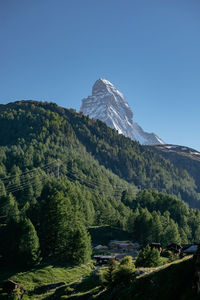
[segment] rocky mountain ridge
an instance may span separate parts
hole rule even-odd
[[[111,83],[108,80],[100,78],[95,83],[92,89],[92,95],[82,100],[82,103],[80,111],[92,118],[98,119],[106,123],[110,127],[117,130],[119,134],[122,134],[134,140],[139,142],[144,145],[159,144],[164,144],[163,140],[153,133],[148,133],[143,130],[137,123],[133,122],[133,113],[128,103],[122,93],[116,89],[116,87]]]
[[[172,153],[172,154],[175,153],[186,157],[200,162],[200,152],[196,150],[186,146],[177,145],[169,144],[166,144],[162,145],[154,145],[153,147],[161,152]]]

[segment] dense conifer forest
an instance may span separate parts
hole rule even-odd
[[[46,261],[59,261],[77,264],[89,261],[91,256],[91,238],[88,232],[90,226],[108,225],[128,231],[134,240],[145,246],[148,242],[155,241],[160,242],[164,245],[173,242],[181,243],[200,242],[200,197],[195,179],[184,169],[177,168],[169,161],[150,149],[119,134],[100,121],[91,119],[72,110],[62,108],[53,103],[29,101],[21,101],[0,106],[0,237],[2,242],[0,246],[0,253],[6,265],[18,265],[28,268]]]

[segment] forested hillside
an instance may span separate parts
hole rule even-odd
[[[87,117],[72,110],[62,108],[53,103],[47,103],[31,101],[21,101],[0,106],[0,238],[5,242],[0,245],[0,253],[7,263],[29,266],[37,264],[42,260],[59,260],[77,263],[85,262],[89,260],[91,253],[91,243],[87,228],[92,225],[108,225],[120,228],[129,232],[133,239],[144,245],[153,240],[160,241],[165,245],[170,242],[178,242],[199,241],[200,223],[200,214],[198,210],[189,208],[184,202],[176,198],[175,195],[187,202],[193,207],[199,207],[200,203],[194,179],[184,170],[176,168],[167,160],[143,146],[126,138],[99,121],[92,120]],[[141,187],[149,190],[138,191]],[[160,193],[152,189],[163,191]]]
[[[115,130],[108,128],[105,124],[100,121],[92,120],[86,117],[67,110],[66,113],[77,137],[90,153],[98,160],[100,164],[111,170],[120,177],[131,183],[143,189],[152,188],[164,192],[175,195],[182,199],[192,207],[200,207],[200,195],[197,191],[197,178],[194,179],[185,169],[176,167],[169,161],[148,148],[130,140],[130,139],[118,134]]]
[[[143,189],[148,188],[154,188],[161,191],[176,195],[189,203],[191,207],[199,206],[199,195],[196,191],[196,183],[193,177],[189,175],[187,171],[181,168],[177,168],[167,160],[147,148],[136,143],[112,130],[100,121],[92,120],[85,116],[63,108],[59,107],[55,104],[41,103],[24,101],[6,105],[1,107],[1,146],[11,146],[10,157],[8,158],[10,166],[6,166],[9,172],[9,168],[15,164],[21,169],[26,168],[37,167],[47,163],[54,158],[63,160],[63,155],[67,165],[72,171],[76,170],[80,171],[80,167],[76,158],[72,166],[73,160],[70,153],[70,159],[65,155],[72,150],[77,157],[78,153],[87,166],[88,165],[89,153],[103,166],[110,170],[115,174],[127,181]],[[16,158],[13,157],[13,146],[16,146],[15,153]],[[23,151],[27,151],[24,158]],[[33,146],[37,143],[37,147]],[[1,172],[5,174],[5,170]]]
[[[200,157],[199,152],[193,149],[187,147],[170,145],[165,147],[159,146],[149,146],[150,148],[161,155],[165,158],[169,160],[177,167],[181,169],[185,169],[195,180],[198,190],[199,193],[200,189],[200,180],[199,182],[200,174]]]
[[[166,300],[172,299],[183,300],[187,300],[191,299],[198,300],[200,296],[196,294],[195,287],[195,279],[194,262],[190,259],[186,260],[181,260],[164,267],[158,268],[153,271],[152,269],[150,273],[137,276],[133,273],[132,280],[123,281],[123,276],[120,277],[121,281],[114,282],[112,286],[107,287],[104,291],[95,297],[96,299],[101,300],[119,300],[123,299],[132,300],[157,300],[161,299]]]

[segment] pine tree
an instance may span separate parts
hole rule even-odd
[[[181,240],[181,244],[188,244],[188,240],[187,236],[185,232],[182,228],[179,228],[179,232]]]
[[[19,224],[17,219],[12,218],[7,222],[6,226],[4,226],[0,227],[0,238],[3,243],[0,243],[0,252],[4,258],[4,263],[13,265],[14,263],[15,265],[18,259],[18,243],[20,234],[19,229]]]
[[[63,193],[59,191],[55,191],[54,194],[50,194],[44,201],[42,206],[40,220],[40,231],[42,252],[43,256],[48,257],[54,257],[67,258],[68,250],[69,225],[72,214],[72,210],[70,200],[66,197],[65,197]]]
[[[133,235],[134,233],[134,238],[140,243],[144,245],[150,242],[151,242],[151,236],[150,225],[152,217],[148,210],[146,208],[140,210],[140,214],[136,217],[136,219],[134,223],[134,230]]]
[[[28,267],[33,266],[39,263],[40,261],[40,252],[39,239],[37,235],[37,233],[33,225],[30,220],[24,216],[23,215],[20,219],[19,226],[19,232],[20,232],[18,244],[18,257],[20,264],[21,265],[30,266]]]
[[[15,199],[12,194],[10,194],[8,195],[3,196],[0,198],[1,206],[0,211],[0,215],[1,215],[4,221],[5,224],[5,222],[7,223],[12,217],[12,219],[16,219],[20,216],[19,215],[18,205]]]
[[[163,233],[163,237],[162,238],[164,246],[168,245],[166,244],[174,243],[181,244],[181,238],[178,229],[178,225],[170,218],[169,217],[168,222],[167,226],[164,229]]]
[[[155,267],[160,265],[161,264],[160,253],[157,249],[153,248],[152,251],[149,245],[148,245],[142,250],[140,250],[140,251],[137,258],[135,263],[136,267]]]
[[[162,232],[163,234],[163,228],[160,216],[160,214],[154,211],[153,210],[152,217],[152,218],[150,222],[151,239],[152,243],[153,241],[156,242],[161,242]]]
[[[194,240],[197,244],[198,243],[200,242],[200,227],[199,225],[195,231],[194,236]]]
[[[91,242],[90,237],[87,232],[84,223],[84,219],[79,212],[78,206],[72,206],[69,198],[65,195],[64,191],[59,191],[55,189],[53,194],[51,194],[44,200],[41,212],[41,222],[42,226],[40,227],[42,252],[43,256],[48,257],[52,257],[55,259],[64,261],[69,262],[80,263],[85,262],[89,260],[91,256]]]
[[[109,264],[108,268],[104,269],[101,273],[101,280],[105,286],[112,287],[114,282],[113,277],[113,272],[115,271],[119,264],[120,263],[113,259],[110,262],[109,260]]]
[[[80,222],[74,223],[73,221],[73,226],[69,235],[69,250],[70,248],[69,254],[70,260],[77,264],[88,262],[91,258],[92,251],[91,244],[91,239],[84,225],[79,221]]]

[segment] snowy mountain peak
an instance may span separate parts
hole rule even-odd
[[[93,86],[92,91],[92,95],[93,95],[102,91],[102,92],[104,91],[108,91],[108,89],[110,89],[111,87],[111,89],[115,87],[107,80],[102,78],[101,78],[97,80]]]
[[[87,98],[82,100],[82,103],[80,111],[92,118],[98,119],[106,123],[110,127],[116,129],[119,133],[138,141],[142,144],[164,144],[164,142],[154,134],[145,132],[143,130],[138,124],[133,122],[133,114],[131,109],[125,98],[121,92],[117,90],[115,86],[112,83],[105,79],[100,78],[94,83],[92,90],[92,95]]]

